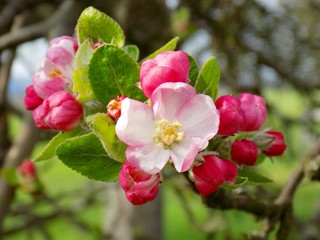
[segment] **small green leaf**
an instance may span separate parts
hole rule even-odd
[[[175,37],[159,49],[154,52],[145,58],[143,59],[141,63],[147,59],[150,59],[156,57],[156,55],[157,55],[162,52],[173,50],[176,48],[177,43],[179,39],[179,37]]]
[[[232,184],[225,182],[222,186],[223,188],[230,189],[235,189],[244,185],[247,183],[248,179],[247,177],[237,176],[236,180],[234,184]]]
[[[217,95],[219,82],[220,78],[220,70],[219,65],[215,57],[211,57],[203,66],[201,70],[198,78],[196,82],[195,87],[198,93],[202,93],[208,95],[214,99],[215,99]]]
[[[107,15],[92,7],[88,7],[83,11],[78,20],[76,28],[76,34],[80,42],[81,43],[88,39],[92,40],[94,43],[102,41],[122,47],[124,43],[125,39],[123,32],[121,28],[118,23],[108,16]]]
[[[246,183],[246,184],[250,184],[254,185],[270,183],[273,182],[272,180],[264,176],[260,175],[260,174],[249,170],[243,169],[239,169],[238,174],[239,177],[246,178],[248,179]]]
[[[80,46],[76,54],[75,59],[75,68],[73,71],[73,92],[77,93],[77,100],[82,103],[90,101],[94,99],[95,99],[95,97],[91,87],[88,75],[88,65],[93,53],[93,49],[91,45],[92,44],[89,40],[85,40]]]
[[[73,92],[77,94],[77,99],[80,103],[84,103],[95,99],[96,98],[91,87],[90,82],[88,76],[88,68],[86,67],[81,67],[83,68],[78,68],[73,70]]]
[[[135,61],[138,61],[139,57],[139,50],[137,46],[135,45],[125,45],[123,48],[123,50],[129,54]]]
[[[96,97],[103,105],[107,105],[112,98],[116,98],[119,94],[143,101],[145,98],[142,92],[135,84],[140,81],[139,74],[139,67],[132,57],[123,50],[113,45],[105,45],[98,48],[94,53],[89,64],[89,77],[92,89]]]
[[[70,131],[64,132],[60,132],[52,138],[49,142],[45,147],[41,153],[33,160],[36,161],[41,161],[48,160],[52,158],[56,155],[56,151],[57,147],[67,139],[75,136],[79,134],[83,129],[79,127]]]
[[[188,77],[190,81],[189,84],[193,86],[194,86],[198,77],[199,73],[199,68],[197,63],[195,59],[190,55],[188,55],[189,60],[190,64],[189,76]]]
[[[121,168],[122,164],[111,159],[106,152],[101,143],[98,137],[92,133],[87,134],[79,137],[72,138],[67,140],[57,148],[57,155],[60,160],[67,166],[85,176],[91,179],[99,181],[116,181]]]
[[[127,147],[127,145],[121,142],[118,138],[115,131],[115,123],[106,115],[108,114],[99,113],[97,114],[96,114],[93,120],[91,127],[92,131],[98,136],[101,141],[104,148],[110,157],[115,160],[119,162],[124,162],[126,159],[125,155],[125,151]]]

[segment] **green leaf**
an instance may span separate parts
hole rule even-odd
[[[264,184],[273,182],[272,180],[264,176],[260,175],[260,174],[249,170],[243,169],[239,169],[238,174],[239,177],[246,178],[248,179],[246,183],[247,184],[254,184],[252,185]]]
[[[98,137],[93,133],[88,134],[73,138],[67,140],[57,148],[57,155],[62,162],[67,166],[85,176],[91,179],[99,181],[116,181],[121,168],[122,164],[111,159],[106,152],[101,143]]]
[[[127,145],[121,142],[118,138],[115,131],[115,123],[106,115],[108,114],[99,113],[97,114],[96,114],[93,120],[91,127],[92,131],[98,136],[101,141],[104,148],[110,157],[115,160],[119,162],[124,162],[126,159],[125,155],[125,151],[127,147]]]
[[[81,44],[84,40],[89,39],[94,43],[104,41],[104,42],[116,45],[122,47],[124,43],[125,39],[123,32],[121,28],[118,23],[108,16],[107,15],[92,7],[88,7],[83,11],[78,20],[76,28],[76,34]]]
[[[215,99],[217,95],[219,82],[220,78],[220,70],[219,65],[215,57],[211,57],[203,66],[201,70],[198,78],[196,82],[195,87],[198,93],[202,93],[208,95],[214,99]]]
[[[79,127],[70,131],[64,132],[60,132],[52,138],[49,142],[45,147],[41,153],[33,160],[36,161],[41,161],[48,160],[52,158],[56,155],[56,151],[57,147],[67,139],[75,136],[79,134],[79,133],[84,130],[80,127]]]
[[[236,180],[234,184],[232,184],[225,182],[222,186],[223,188],[230,189],[235,189],[244,185],[247,183],[248,179],[247,177],[237,176]]]
[[[115,98],[120,94],[136,99],[141,100],[145,99],[141,90],[135,85],[139,80],[139,67],[132,57],[123,50],[113,45],[105,45],[96,49],[89,64],[89,77],[92,89],[94,94],[101,103],[105,105],[109,103],[110,99]]]
[[[190,81],[189,84],[193,86],[194,86],[198,77],[199,73],[199,68],[197,63],[195,59],[190,55],[188,55],[189,60],[190,64],[190,68],[189,75],[188,77]]]
[[[151,54],[145,58],[143,59],[141,63],[147,59],[149,59],[153,58],[157,55],[162,52],[173,50],[176,48],[177,43],[179,39],[179,37],[175,37],[159,49]]]
[[[129,54],[135,61],[138,61],[139,57],[139,50],[137,46],[135,45],[125,45],[123,48],[123,50]]]
[[[95,97],[92,89],[90,83],[88,73],[88,65],[92,56],[93,52],[93,48],[91,47],[91,43],[89,40],[85,40],[80,46],[76,54],[75,59],[75,68],[73,71],[73,92],[77,93],[77,100],[82,103],[95,99]]]

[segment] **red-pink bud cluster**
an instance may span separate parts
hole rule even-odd
[[[227,136],[228,135],[234,135],[238,133],[247,134],[245,133],[259,130],[265,122],[267,114],[266,104],[264,99],[257,95],[249,93],[241,93],[238,98],[230,95],[225,95],[218,98],[215,103],[220,115],[219,134]],[[258,156],[261,151],[268,156],[278,156],[282,154],[286,147],[282,133],[273,131],[267,131],[262,134],[258,133],[251,139],[245,136],[238,140],[235,140],[230,146],[230,157],[232,160],[240,165],[244,164],[247,165],[252,166],[256,163]],[[248,133],[249,136],[256,133]]]
[[[203,157],[204,161],[200,166],[194,166],[192,170],[194,181],[195,186],[199,193],[203,196],[208,196],[216,190],[225,182],[234,183],[236,179],[238,173],[238,169],[236,165],[232,161],[220,158],[214,155],[207,155]]]
[[[230,95],[225,95],[218,98],[215,102],[215,104],[219,112],[220,116],[219,134],[226,135],[231,135],[236,133],[240,131],[252,131],[259,130],[264,123],[266,119],[267,113],[265,102],[263,98],[259,96],[253,94],[247,93],[241,93],[238,98]]]
[[[143,62],[140,69],[140,84],[143,92],[146,97],[150,98],[154,90],[163,83],[170,82],[187,82],[190,66],[188,55],[182,51],[168,51],[158,54],[154,59],[149,59]]]
[[[24,101],[26,109],[33,110],[33,116],[36,126],[43,129],[52,129],[66,131],[70,130],[78,125],[83,114],[82,106],[77,102],[73,95],[67,92],[68,86],[72,78],[73,62],[78,46],[76,39],[68,36],[60,36],[50,41],[46,56],[40,68],[33,76],[33,84],[26,89],[26,95]]]
[[[120,185],[125,192],[127,198],[132,204],[137,205],[143,204],[149,201],[152,201],[156,196],[158,192],[160,184],[160,173],[154,174],[149,174],[133,166],[129,162],[125,162],[122,166],[122,168],[119,174],[119,181]]]

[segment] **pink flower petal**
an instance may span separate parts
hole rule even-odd
[[[180,83],[171,83],[167,82],[169,83],[164,83],[159,86],[153,93],[151,97],[154,113],[154,118],[157,120],[166,119],[171,122],[175,122],[177,114],[186,102],[189,99],[196,95],[196,91],[193,87],[186,83],[178,82]]]
[[[185,139],[179,143],[172,146],[172,149],[170,153],[170,156],[177,171],[179,172],[183,172],[188,170],[191,166],[195,158],[199,151],[201,151],[203,146],[204,145],[202,140],[200,139]]]
[[[134,166],[141,169],[146,172],[150,174],[154,174],[160,172],[161,170],[165,165],[169,159],[169,150],[167,150],[163,149],[162,145],[158,144],[154,144],[152,143],[147,145],[134,147],[130,146],[127,148],[126,153],[127,161],[131,163]]]
[[[116,133],[120,140],[127,144],[131,146],[139,146],[152,143],[156,131],[154,122],[153,117],[152,109],[144,103],[134,100],[127,98],[123,100],[121,107],[121,115],[116,125]]]
[[[208,96],[202,94],[198,94],[191,98],[183,107],[178,114],[177,121],[182,124],[182,128],[185,134],[185,137],[197,137],[202,138],[208,140],[212,138],[217,133],[219,126],[219,114],[214,104],[212,99]]]

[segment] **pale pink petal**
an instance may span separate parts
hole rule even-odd
[[[219,126],[219,114],[214,104],[212,99],[208,96],[202,94],[198,94],[192,98],[186,103],[178,114],[177,119],[182,125],[182,130],[184,131],[185,137],[196,137],[203,138],[207,140],[211,139],[217,133]]]
[[[201,151],[204,147],[208,146],[200,139],[185,139],[180,142],[180,143],[173,145],[170,153],[170,157],[175,167],[178,172],[183,172],[188,170],[192,165],[195,158],[199,151]]]
[[[156,133],[155,125],[154,123],[152,109],[147,105],[141,102],[127,98],[122,101],[121,110],[121,115],[117,122],[116,127],[116,133],[120,140],[127,144],[131,146],[139,146],[152,143],[154,137]]]
[[[127,161],[131,163],[134,166],[141,169],[146,172],[150,174],[154,174],[160,172],[161,170],[169,160],[169,150],[164,150],[161,144],[154,144],[152,143],[147,145],[134,147],[133,146],[129,146],[126,151],[126,155]]]
[[[169,83],[164,83],[159,86],[153,93],[151,97],[154,113],[154,118],[157,120],[166,119],[172,122],[176,121],[176,115],[186,102],[189,99],[196,95],[195,89],[189,84],[180,82],[176,83],[172,83],[168,82]]]

